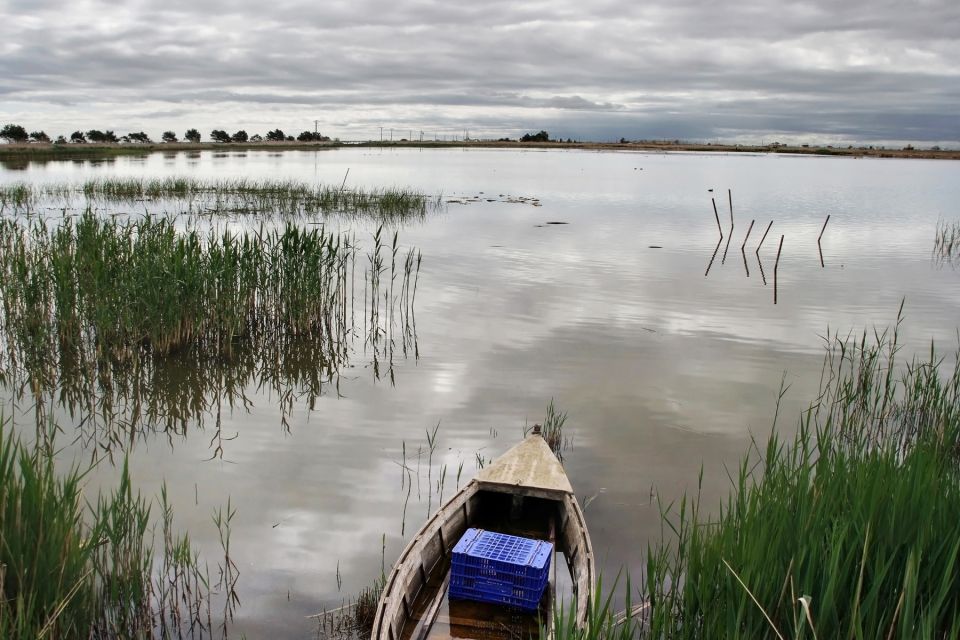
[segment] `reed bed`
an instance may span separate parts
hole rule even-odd
[[[125,204],[148,201],[185,202],[194,210],[210,214],[340,214],[398,221],[424,217],[428,211],[440,205],[440,198],[431,198],[417,191],[396,188],[350,189],[339,186],[316,185],[290,180],[256,180],[247,178],[207,180],[186,177],[142,178],[109,177],[89,180],[80,184],[61,183],[45,184],[17,183],[0,187],[0,206],[16,211],[30,210],[43,201],[58,204],[80,198],[88,205]]]
[[[930,357],[899,364],[896,328],[893,332],[830,340],[819,397],[804,414],[789,446],[776,434],[742,460],[733,493],[714,520],[703,519],[698,500],[686,498],[664,511],[665,540],[649,548],[643,593],[647,605],[641,617],[632,621],[635,636],[664,638],[766,637],[775,638],[943,638],[960,636],[960,529],[960,365],[950,366],[931,349]]]
[[[32,397],[38,411],[58,393],[57,400],[90,429],[108,442],[122,442],[126,429],[114,422],[118,413],[126,415],[127,426],[161,417],[183,428],[216,401],[246,403],[241,386],[253,381],[278,391],[282,408],[290,410],[296,396],[306,394],[312,402],[350,359],[355,335],[371,334],[365,344],[372,347],[377,375],[384,360],[392,377],[395,344],[415,345],[413,306],[420,261],[419,251],[409,249],[406,260],[398,260],[399,243],[394,233],[391,261],[384,261],[381,248],[372,253],[363,295],[371,304],[359,315],[367,320],[355,328],[354,300],[360,296],[354,277],[359,246],[354,236],[288,224],[280,229],[243,234],[177,229],[174,220],[163,218],[120,219],[99,217],[89,210],[75,220],[67,218],[52,226],[40,219],[0,219],[0,341],[0,383]],[[168,394],[151,388],[169,377]]]
[[[186,537],[174,534],[172,511],[162,493],[158,553],[154,553],[154,529],[150,502],[133,489],[125,463],[117,489],[85,502],[82,484],[87,471],[75,466],[64,474],[57,474],[53,457],[46,448],[28,448],[10,433],[6,419],[0,417],[0,620],[0,637],[7,639],[74,638],[212,637],[214,618],[210,607],[213,597],[235,598],[235,582],[219,593]],[[220,528],[228,544],[229,526]],[[226,636],[226,618],[220,625]]]
[[[133,221],[100,218],[88,212],[75,222],[68,218],[51,230],[43,220],[24,225],[13,221],[0,221],[0,286],[7,332],[18,348],[11,352],[31,353],[54,344],[76,344],[91,340],[98,354],[116,361],[128,360],[139,348],[166,355],[195,344],[228,353],[236,339],[270,340],[286,336],[321,334],[330,342],[331,357],[336,357],[336,328],[342,325],[342,307],[332,303],[346,285],[346,266],[354,249],[348,238],[319,229],[306,231],[291,225],[256,237],[211,231],[204,237],[199,231],[179,232],[168,219],[147,217]]]
[[[14,183],[6,185],[0,185],[0,210],[8,208],[12,209],[29,207],[34,202],[34,189],[29,185],[25,183]]]

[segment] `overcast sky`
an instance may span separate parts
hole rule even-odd
[[[344,139],[379,138],[381,127],[396,138],[423,135],[512,136],[545,128],[555,137],[601,140],[651,138],[702,140],[960,144],[960,0],[821,0],[791,3],[768,0],[741,0],[726,8],[707,0],[558,0],[531,2],[491,0],[313,0],[140,0],[117,3],[97,0],[0,0],[0,119],[54,135],[92,128],[147,132],[156,138],[166,129],[199,128],[205,139],[213,128],[263,133],[277,126],[294,135],[318,122],[321,132]]]

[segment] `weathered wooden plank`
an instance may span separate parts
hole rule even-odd
[[[440,537],[440,529],[439,526],[424,546],[421,555],[421,561],[425,570],[429,573],[437,562],[443,557],[443,546]]]
[[[447,593],[450,577],[449,572],[445,577],[429,608],[419,623],[418,628],[412,636],[412,640],[425,640],[428,635]]]
[[[402,553],[399,560],[389,575],[375,616],[372,638],[379,640],[398,639],[408,616],[408,607],[404,605],[404,599],[412,603],[425,581],[425,576],[418,575],[425,554],[432,541],[436,549],[440,548],[438,533],[440,528],[453,512],[460,510],[474,497],[478,489],[477,485],[471,482],[459,492],[430,519],[424,529],[410,541]],[[436,550],[426,553],[429,559],[438,556]]]
[[[572,488],[562,466],[541,436],[535,434],[528,437],[513,447],[479,472],[475,480],[484,488],[501,491],[512,489],[511,493],[557,499],[562,499],[564,495],[572,494]]]
[[[570,516],[570,520],[563,533],[568,538],[564,541],[568,548],[575,546],[576,552],[572,560],[572,577],[577,597],[577,621],[579,626],[586,625],[587,611],[593,587],[596,581],[596,572],[592,544],[581,507],[572,493],[565,499],[566,509]]]
[[[463,534],[467,527],[467,518],[464,509],[456,509],[452,514],[449,520],[443,523],[440,530],[443,536],[444,548],[445,553],[450,551]]]

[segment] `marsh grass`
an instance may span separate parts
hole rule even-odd
[[[396,259],[400,244],[394,233],[391,261],[373,253],[367,279],[360,284],[372,304],[360,314],[369,320],[355,328],[356,266],[359,250],[355,236],[289,224],[277,229],[242,233],[178,228],[175,219],[148,216],[134,219],[104,218],[89,211],[55,224],[39,219],[0,220],[0,383],[33,401],[39,425],[53,399],[78,417],[88,436],[106,447],[130,439],[132,428],[143,422],[182,431],[208,409],[214,411],[218,428],[221,407],[248,406],[244,388],[252,383],[277,392],[284,425],[296,398],[306,396],[311,405],[349,360],[355,336],[369,330],[376,376],[385,361],[392,381],[395,344],[417,353],[413,308],[420,263],[420,253],[410,248],[404,261]],[[220,452],[218,435],[211,444]],[[386,235],[380,227],[374,238]]]
[[[6,420],[0,417],[0,624],[0,636],[6,639],[71,638],[210,637],[212,633],[211,599],[214,595],[206,567],[201,564],[187,537],[174,534],[172,510],[162,492],[159,557],[154,552],[155,525],[151,521],[151,504],[133,488],[125,462],[116,489],[86,501],[83,486],[87,470],[74,465],[65,473],[57,473],[52,453],[45,447],[27,448],[12,434]],[[222,597],[235,597],[235,581]]]
[[[27,183],[14,183],[0,186],[0,213],[8,208],[12,210],[29,207],[34,201],[34,191]]]
[[[733,477],[733,493],[714,518],[704,517],[698,496],[662,507],[663,539],[649,545],[640,606],[630,607],[631,589],[627,586],[627,615],[615,615],[611,606],[612,591],[604,597],[601,583],[596,586],[586,628],[577,628],[572,612],[560,608],[554,613],[557,639],[618,638],[814,638],[952,638],[960,636],[960,428],[960,351],[945,359],[931,346],[929,356],[902,363],[899,357],[899,319],[891,331],[841,337],[828,335],[820,392],[803,416],[789,445],[774,432],[763,449],[755,443]]]
[[[940,219],[937,224],[934,241],[933,254],[934,259],[940,263],[952,263],[960,257],[960,221],[947,221]]]
[[[336,640],[361,639],[369,637],[374,624],[377,606],[385,584],[385,576],[380,576],[370,585],[361,589],[357,594],[341,607],[316,615],[317,623],[317,638],[328,638]]]
[[[386,536],[381,537],[381,573],[370,585],[364,587],[355,595],[338,608],[312,616],[317,620],[317,638],[331,638],[335,640],[360,640],[369,637],[373,628],[378,604],[387,580],[385,557],[386,547]],[[338,563],[337,571],[338,591],[341,584]]]
[[[80,184],[61,183],[41,184],[17,183],[0,187],[0,206],[15,211],[25,212],[36,208],[42,203],[73,206],[78,198],[81,205],[125,204],[154,201],[170,204],[186,203],[188,210],[212,215],[225,214],[333,214],[370,217],[384,221],[400,221],[424,217],[431,210],[440,206],[440,197],[432,198],[416,191],[397,188],[347,189],[337,186],[316,185],[290,180],[255,180],[247,178],[204,180],[186,177],[140,178],[109,177],[92,179]]]
[[[567,418],[567,413],[559,411],[555,408],[554,399],[550,400],[541,428],[541,435],[559,460],[563,460],[562,450],[567,447],[568,441],[563,434],[563,428]]]
[[[629,578],[624,582],[624,593],[626,597],[626,607],[623,613],[617,614],[616,608],[619,578],[609,590],[605,590],[601,576],[593,589],[587,611],[587,624],[581,628],[577,624],[575,605],[569,607],[561,600],[555,603],[553,614],[553,635],[548,635],[546,624],[541,624],[540,637],[544,640],[550,637],[565,640],[630,640],[640,633],[639,619],[632,616],[633,609],[630,598],[633,592]]]
[[[960,368],[937,356],[931,344],[930,357],[899,363],[898,321],[892,332],[864,334],[858,338],[829,336],[820,395],[802,417],[796,435],[789,445],[775,432],[764,447],[755,446],[734,476],[733,493],[715,518],[705,519],[697,497],[664,507],[664,540],[649,547],[643,595],[649,605],[636,634],[652,638],[772,637],[783,638],[946,638],[960,635],[960,529]]]
[[[342,307],[331,303],[345,285],[346,266],[353,248],[345,237],[318,229],[306,231],[292,225],[254,237],[211,231],[205,236],[196,231],[179,232],[168,219],[147,217],[133,221],[100,218],[88,212],[75,222],[68,218],[51,230],[43,220],[25,224],[8,220],[0,222],[0,285],[7,331],[21,351],[30,354],[53,344],[78,344],[90,341],[97,354],[114,361],[125,361],[138,349],[169,355],[194,344],[229,353],[235,339],[272,340],[280,337],[320,333],[330,339],[330,358],[336,358],[335,329],[341,324]]]

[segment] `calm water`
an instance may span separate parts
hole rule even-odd
[[[215,562],[218,547],[209,513],[230,496],[236,509],[232,553],[241,570],[237,632],[309,638],[316,630],[308,614],[334,607],[380,574],[382,538],[388,567],[427,514],[428,481],[425,431],[441,423],[431,476],[434,488],[445,464],[445,497],[477,471],[477,454],[488,460],[520,439],[524,425],[540,421],[551,398],[568,414],[565,467],[585,508],[600,566],[611,577],[623,566],[639,576],[646,541],[660,536],[660,517],[650,491],[671,499],[696,486],[701,466],[706,504],[714,508],[729,488],[723,465],[735,465],[753,435],[764,440],[770,429],[781,379],[790,386],[781,411],[781,427],[789,430],[817,388],[825,333],[891,325],[905,297],[904,350],[923,350],[933,338],[947,351],[955,348],[960,304],[960,273],[930,259],[937,219],[960,220],[960,162],[766,156],[469,150],[340,150],[323,152],[162,154],[100,162],[55,162],[0,168],[0,181],[79,181],[92,176],[176,176],[282,178],[340,184],[349,168],[348,187],[409,186],[451,200],[480,197],[469,204],[448,203],[438,214],[399,229],[402,245],[418,247],[424,255],[415,307],[419,357],[396,358],[393,382],[375,376],[361,348],[335,391],[325,394],[311,410],[305,400],[295,400],[287,432],[281,426],[278,394],[249,385],[250,408],[222,412],[223,457],[211,460],[210,425],[189,430],[185,437],[145,436],[130,453],[134,479],[150,495],[165,481],[174,502],[177,522]],[[735,225],[725,260],[723,241],[706,276],[719,236],[710,198],[715,196],[725,234],[730,224],[726,189],[732,189]],[[418,470],[401,535],[406,491],[401,485],[403,443],[408,464]],[[90,489],[113,481],[115,470],[103,464]],[[784,238],[774,306],[774,262],[781,234]],[[757,260],[754,250],[770,220],[775,221]],[[822,238],[822,267],[816,239],[828,214],[832,217]],[[508,196],[537,198],[542,206],[507,201]],[[743,254],[740,249],[751,219],[757,220]],[[356,223],[357,234],[367,234],[371,225]]]

